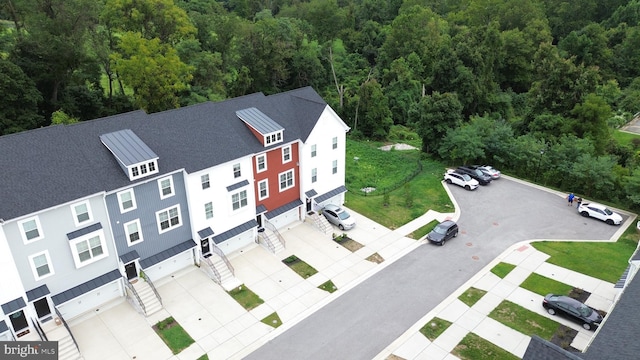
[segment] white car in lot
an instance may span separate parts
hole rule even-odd
[[[603,221],[610,225],[618,225],[622,223],[622,216],[612,211],[605,206],[600,204],[592,203],[581,203],[578,209],[578,211],[582,216],[587,217],[592,217]]]
[[[477,180],[473,179],[468,175],[455,172],[453,169],[449,169],[444,175],[444,181],[449,184],[455,184],[464,188],[467,190],[474,190],[478,188],[479,184]]]

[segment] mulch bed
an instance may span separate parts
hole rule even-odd
[[[334,241],[341,245],[352,252],[354,252],[360,249],[365,246],[346,236],[340,236],[336,238],[334,238]]]

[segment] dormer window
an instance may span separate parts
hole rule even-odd
[[[153,174],[158,173],[158,157],[131,129],[127,129],[100,135],[101,141],[114,156],[131,181]]]
[[[250,108],[236,111],[236,115],[248,126],[256,137],[265,147],[282,142],[284,138],[283,132],[284,128],[268,116],[256,108]]]

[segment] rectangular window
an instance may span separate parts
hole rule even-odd
[[[39,280],[43,278],[53,274],[53,269],[49,255],[48,251],[43,251],[43,252],[29,256],[30,263],[31,265],[35,280]]]
[[[38,217],[34,217],[23,221],[19,223],[24,243],[25,242],[38,240],[43,238],[43,234],[41,228]]]
[[[139,218],[135,220],[124,224],[124,228],[127,235],[127,238],[129,245],[139,242],[144,241],[142,236],[140,223]]]
[[[205,174],[201,176],[201,180],[202,188],[203,190],[208,188],[210,187],[209,174]]]
[[[147,172],[147,166],[146,164],[142,164],[141,166],[140,164],[140,170],[141,174],[146,174]]]
[[[132,168],[132,177],[136,177],[139,176],[139,171],[137,166],[136,166]]]
[[[181,226],[181,217],[179,205],[166,209],[160,211],[156,213],[157,220],[158,224],[159,234],[173,229],[174,228]]]
[[[295,185],[293,173],[293,170],[290,170],[283,173],[279,174],[279,181],[280,191],[283,191],[288,189],[294,186]]]
[[[263,180],[258,183],[259,193],[259,200],[262,200],[268,197],[268,179],[264,179],[266,180]]]
[[[270,136],[266,136],[265,141],[267,145],[271,143],[271,138]]]
[[[163,199],[174,195],[174,193],[172,177],[169,177],[158,180],[158,184],[160,193],[160,198]]]
[[[84,223],[91,221],[92,217],[88,201],[83,203],[72,205],[72,213],[73,211],[75,225],[78,226]]]
[[[316,157],[317,153],[316,148],[317,148],[316,144],[312,145],[311,146],[311,157]]]
[[[99,230],[70,241],[69,244],[73,254],[74,262],[77,268],[84,266],[99,260],[108,256],[106,245],[104,238],[104,234],[102,230]]]
[[[290,162],[291,160],[291,146],[287,146],[282,148],[282,162],[285,163]]]
[[[333,149],[337,149],[338,145],[338,139],[337,137],[333,137],[332,142],[332,147]]]
[[[274,134],[272,135],[271,136],[271,142],[276,142],[276,135]]]
[[[133,189],[129,189],[124,191],[117,194],[118,198],[119,205],[121,213],[124,213],[133,210],[137,208],[136,203],[135,197]]]
[[[237,210],[248,205],[247,196],[246,190],[244,190],[232,195],[232,206],[233,210]]]
[[[155,163],[153,162],[149,162],[148,164],[149,172],[154,172],[155,170]]]
[[[282,139],[282,133],[278,132],[280,133],[277,133],[277,141],[281,141]]]
[[[258,173],[267,170],[267,161],[266,154],[261,154],[263,155],[258,155],[256,158],[256,168]]]
[[[334,160],[332,163],[332,174],[336,174],[338,169],[337,160]]]
[[[213,206],[212,202],[209,202],[204,205],[205,209],[205,213],[206,219],[214,218],[213,217]]]
[[[311,179],[312,183],[315,183],[317,180],[317,168],[313,168],[311,172]]]
[[[239,178],[241,175],[241,167],[239,163],[233,165],[233,170],[234,178]]]

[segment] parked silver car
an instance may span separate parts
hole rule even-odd
[[[341,230],[349,230],[355,226],[355,219],[343,208],[333,204],[328,204],[322,209],[322,213],[329,222],[337,226]]]

